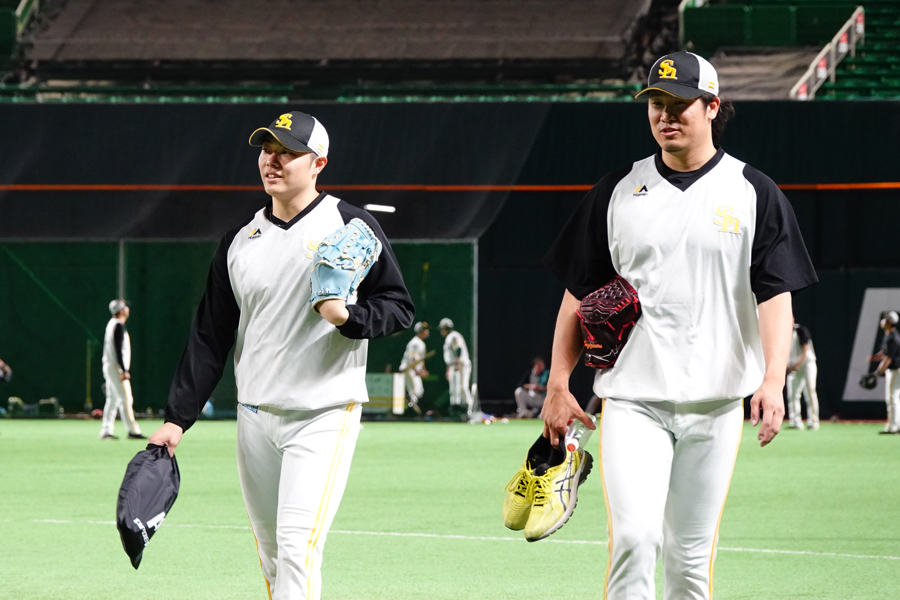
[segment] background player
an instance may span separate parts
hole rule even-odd
[[[9,383],[12,377],[12,369],[7,363],[0,359],[0,380]]]
[[[869,361],[880,361],[876,370],[876,376],[885,376],[885,397],[887,408],[887,420],[884,430],[878,433],[885,434],[900,434],[900,378],[898,374],[900,370],[900,334],[896,328],[899,318],[896,312],[890,311],[881,318],[880,325],[884,333],[880,352],[870,357]]]
[[[815,352],[809,330],[802,325],[795,323],[793,329],[787,373],[789,428],[803,429],[801,406],[801,395],[805,395],[807,405],[808,425],[810,430],[819,430],[819,407],[816,389],[817,368]]]
[[[409,397],[409,406],[414,409],[416,413],[421,413],[418,403],[424,392],[422,377],[428,376],[428,372],[425,368],[424,361],[426,354],[426,348],[424,340],[429,337],[430,331],[426,322],[417,322],[414,326],[415,336],[408,342],[400,364],[400,370],[404,373],[406,390]]]
[[[298,111],[283,114],[267,128],[254,130],[249,144],[261,147],[257,166],[270,203],[224,236],[215,255],[187,345],[172,384],[163,426],[149,438],[152,443],[168,445],[172,453],[221,378],[232,344],[238,396],[237,455],[240,482],[270,596],[275,600],[315,600],[320,597],[322,552],[329,529],[343,494],[359,430],[361,404],[368,400],[365,384],[367,339],[390,334],[412,325],[413,307],[394,255],[378,223],[369,213],[316,190],[317,176],[327,164],[328,136],[320,121]],[[315,250],[324,239],[353,219],[361,219],[382,242],[382,252],[354,295],[310,305]]]
[[[514,393],[517,409],[517,418],[533,418],[542,408],[546,395],[547,383],[549,374],[542,356],[536,356],[532,361],[532,367],[522,378]]]
[[[103,411],[102,423],[99,439],[119,439],[114,434],[115,417],[119,413],[130,439],[146,439],[135,420],[133,408],[133,394],[130,380],[131,348],[130,339],[125,324],[130,315],[130,309],[124,300],[117,299],[110,302],[109,309],[112,316],[105,329],[102,359],[102,369],[105,381],[106,402]]]
[[[660,152],[606,175],[585,197],[544,260],[567,288],[557,318],[547,398],[544,407],[545,433],[555,445],[572,418],[593,427],[568,389],[569,377],[581,353],[579,300],[619,274],[636,289],[644,311],[614,367],[597,371],[593,392],[604,401],[601,424],[601,462],[608,513],[609,557],[605,599],[656,599],[654,577],[658,557],[663,559],[664,597],[668,600],[705,600],[711,596],[713,565],[719,520],[727,493],[743,425],[742,397],[751,395],[751,420],[755,426],[763,416],[758,438],[763,447],[778,433],[784,413],[783,392],[792,324],[791,292],[817,281],[790,204],[772,180],[714,146],[714,137],[731,110],[719,100],[717,73],[707,61],[692,53],[680,52],[661,57],[651,69],[647,88],[649,125]]]
[[[471,364],[466,343],[461,333],[454,330],[454,324],[452,320],[444,317],[439,323],[441,335],[445,337],[443,348],[444,360],[447,366],[446,375],[449,385],[451,409],[460,406],[464,406],[467,414],[471,413],[473,409],[473,397],[470,390]]]

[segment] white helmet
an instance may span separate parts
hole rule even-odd
[[[127,303],[121,299],[115,299],[110,302],[108,307],[111,314],[114,316],[127,307]]]
[[[452,320],[448,318],[443,318],[439,323],[439,328],[443,329],[454,330],[454,324]]]
[[[890,311],[884,314],[884,319],[893,324],[893,325],[897,325],[900,320],[900,317],[896,311]]]
[[[422,321],[415,323],[415,324],[413,328],[415,333],[420,333],[425,330],[429,329],[428,323],[423,321]]]

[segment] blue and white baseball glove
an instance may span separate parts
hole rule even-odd
[[[311,276],[311,294],[309,302],[318,313],[318,304],[326,300],[341,299],[347,301],[356,290],[380,255],[383,245],[368,225],[359,218],[354,218],[348,223],[327,236],[319,245],[313,258],[314,264]]]

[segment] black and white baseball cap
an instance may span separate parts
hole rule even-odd
[[[647,87],[638,93],[635,98],[653,90],[658,90],[681,98],[692,99],[697,98],[707,92],[719,96],[719,86],[717,73],[714,67],[706,60],[700,56],[689,52],[680,51],[663,56],[655,62],[649,73]]]
[[[108,307],[111,314],[114,316],[128,306],[127,302],[122,299],[115,299],[110,302]]]
[[[270,134],[287,148],[296,152],[312,152],[321,157],[327,157],[329,146],[329,137],[323,125],[315,118],[305,113],[298,111],[281,114],[269,127],[257,128],[251,135],[249,141],[251,146],[261,147],[266,138],[266,134]]]

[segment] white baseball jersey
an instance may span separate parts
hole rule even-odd
[[[793,330],[789,360],[789,365],[799,361],[802,355],[804,345],[808,344],[803,363],[816,361],[816,356],[810,334],[809,330],[801,324],[795,324]]]
[[[721,150],[701,168],[692,172],[676,172],[665,165],[659,153],[605,176],[586,196],[544,260],[575,297],[580,299],[619,274],[637,290],[643,312],[615,366],[597,372],[594,389],[598,396],[627,400],[689,402],[744,397],[753,393],[762,382],[765,367],[758,325],[757,305],[781,293],[800,289],[817,281],[790,204],[770,178]]]
[[[211,267],[206,289],[192,327],[191,335],[171,387],[165,419],[186,429],[192,424],[221,377],[230,347],[234,345],[234,363],[239,402],[250,406],[312,410],[368,400],[365,384],[367,340],[410,327],[415,312],[395,257],[379,225],[371,214],[323,193],[289,223],[272,215],[271,202],[244,224],[228,232],[221,241]],[[383,245],[382,253],[347,306],[350,318],[341,328],[334,327],[313,311],[308,301],[314,254],[320,241],[355,217],[367,222]]]
[[[401,361],[400,366],[401,371],[410,365],[423,358],[426,353],[426,346],[424,340],[415,335],[408,343]],[[420,364],[415,367],[417,369],[424,366]]]
[[[463,362],[470,362],[469,354],[466,343],[463,337],[459,332],[454,330],[449,333],[444,340],[443,349],[443,355],[446,364],[450,365],[459,360]]]
[[[102,365],[104,372],[111,369],[126,372],[130,371],[131,353],[130,337],[124,323],[114,316],[109,321],[106,327],[104,337],[104,344],[102,358]]]

